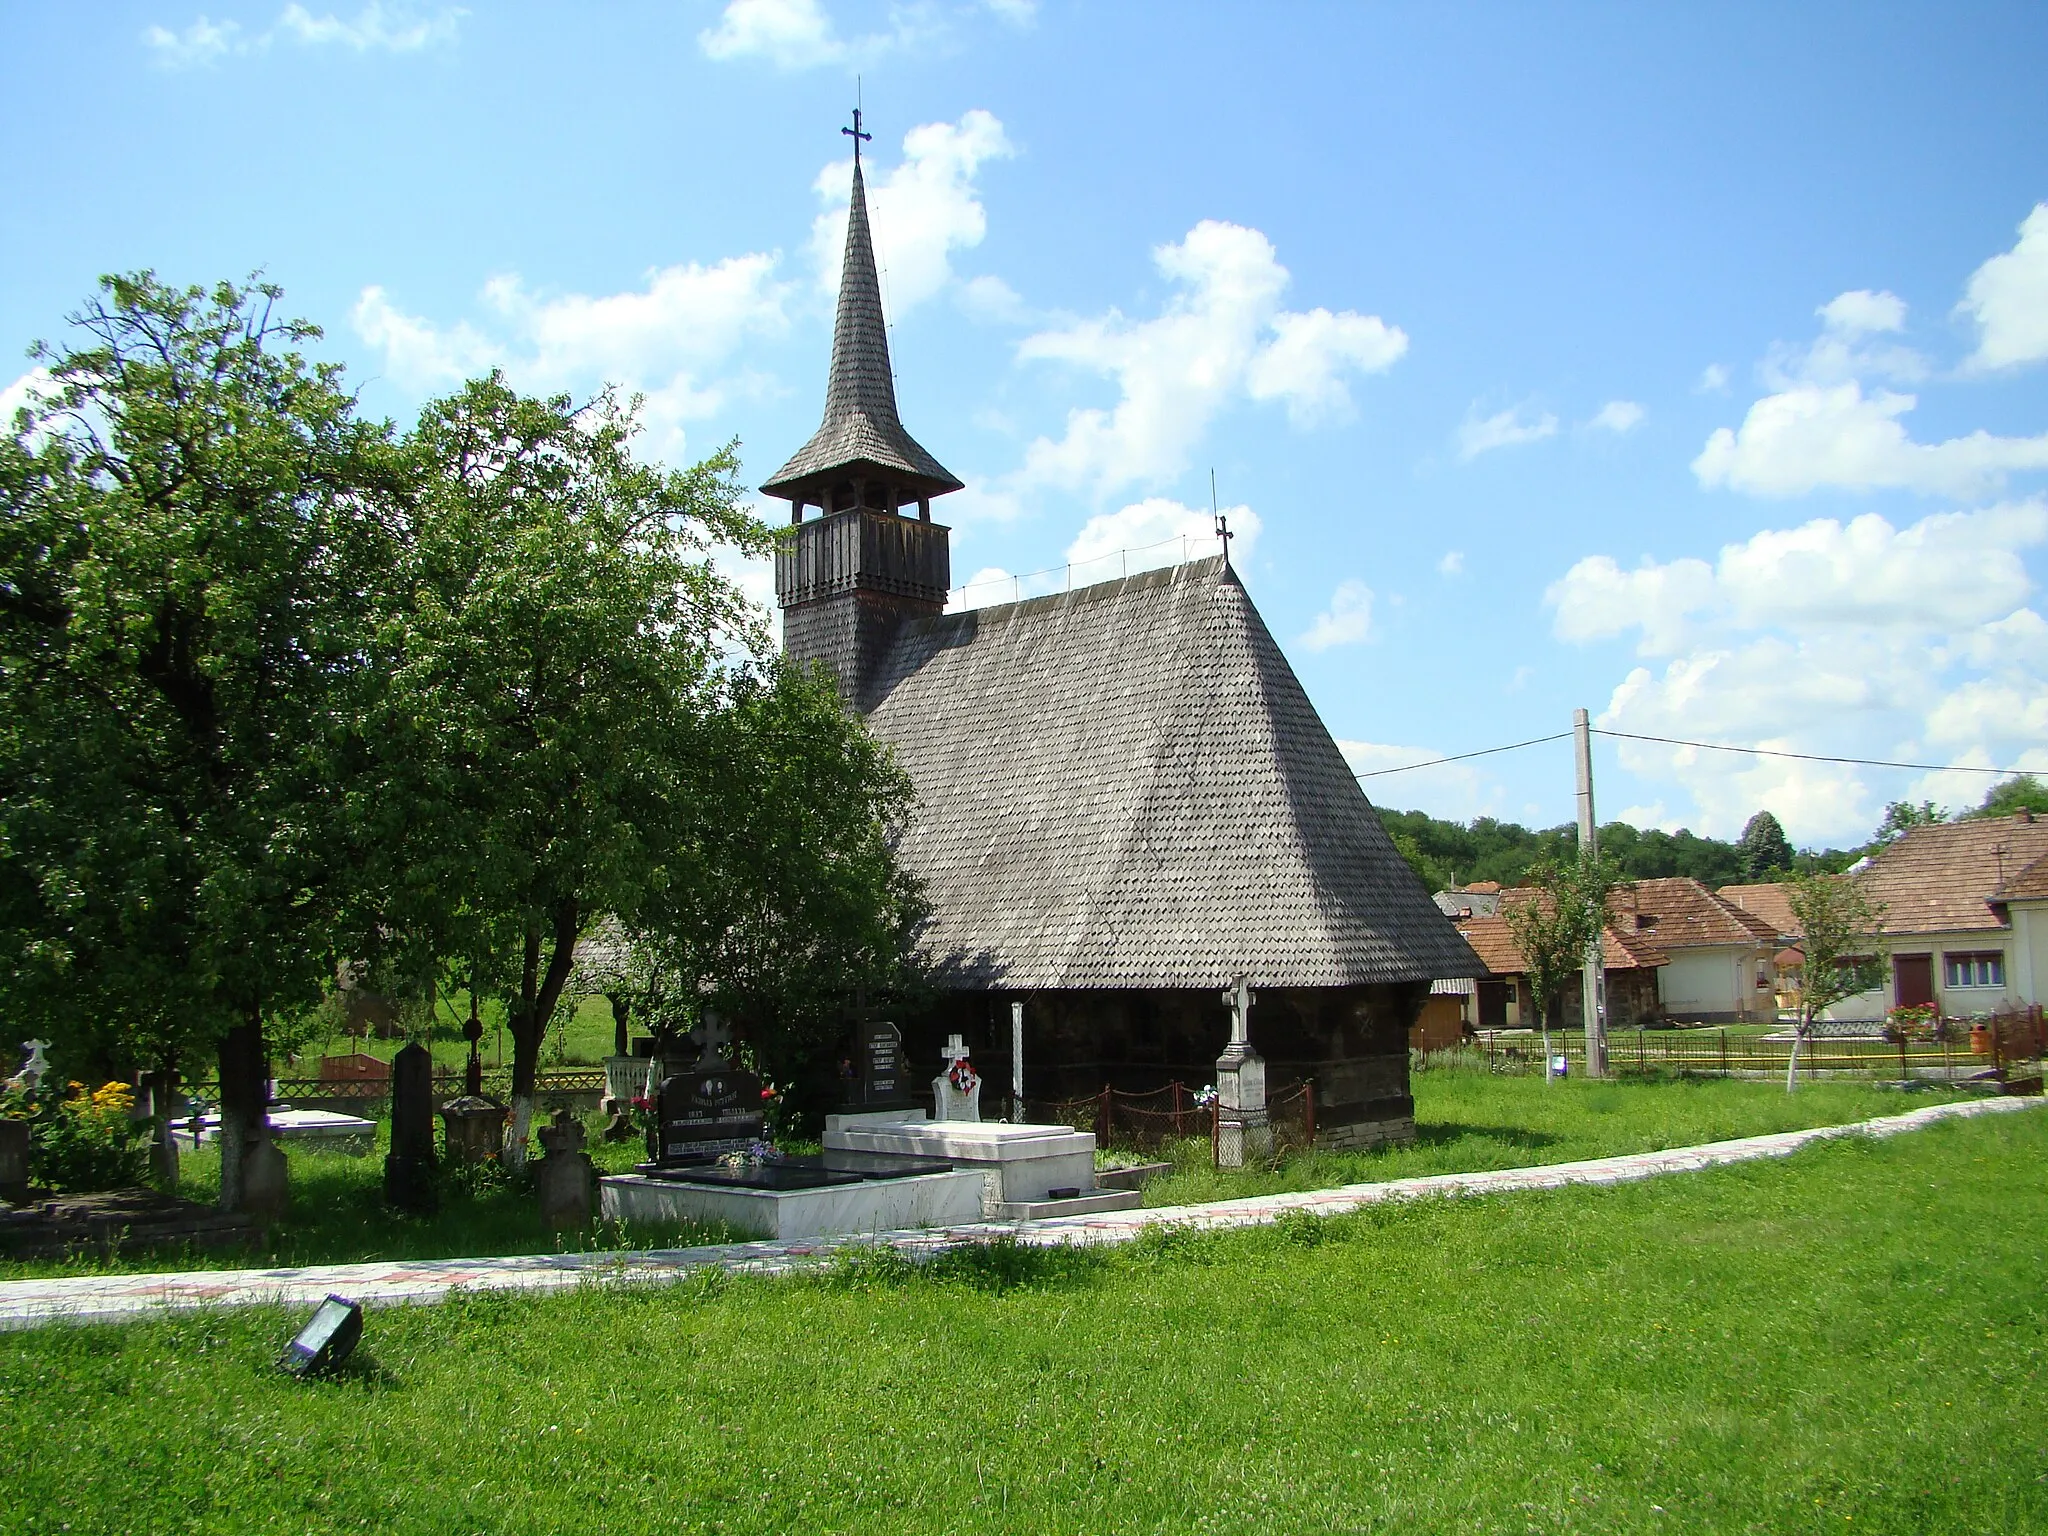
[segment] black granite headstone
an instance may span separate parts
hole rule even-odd
[[[430,1211],[437,1205],[433,1119],[435,1113],[431,1056],[417,1041],[399,1050],[392,1063],[391,1144],[385,1167],[385,1198],[390,1204],[412,1211]]]
[[[865,1022],[859,1029],[859,1064],[858,1107],[862,1112],[910,1108],[913,1103],[904,1063],[901,1033],[892,1021]]]
[[[741,1149],[763,1137],[762,1089],[759,1077],[723,1063],[707,1070],[675,1075],[664,1080],[660,1088],[659,1111],[653,1155],[657,1165],[668,1167],[683,1161]]]

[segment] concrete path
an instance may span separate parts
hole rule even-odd
[[[457,1290],[547,1292],[585,1285],[671,1281],[705,1268],[776,1275],[812,1265],[841,1247],[883,1243],[914,1257],[969,1243],[1007,1237],[1033,1245],[1122,1243],[1161,1223],[1211,1230],[1268,1224],[1290,1210],[1329,1216],[1388,1201],[1556,1188],[1576,1184],[1614,1184],[1792,1153],[1816,1141],[1850,1135],[1890,1136],[1944,1120],[2022,1111],[2048,1102],[2040,1098],[1994,1098],[1929,1107],[1884,1118],[1662,1151],[1519,1169],[1440,1175],[1184,1206],[797,1241],[759,1242],[670,1250],[379,1262],[285,1268],[85,1276],[0,1282],[0,1329],[25,1329],[52,1323],[115,1322],[205,1308],[274,1304],[305,1308],[334,1292],[370,1306],[437,1303]]]

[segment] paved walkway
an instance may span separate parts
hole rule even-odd
[[[82,1276],[0,1283],[0,1329],[24,1329],[56,1322],[113,1322],[204,1308],[272,1304],[305,1307],[334,1292],[371,1306],[437,1303],[459,1290],[549,1292],[583,1285],[668,1281],[704,1268],[777,1275],[817,1263],[837,1248],[884,1243],[913,1256],[1003,1236],[1034,1245],[1122,1243],[1157,1223],[1214,1230],[1267,1224],[1290,1210],[1330,1216],[1389,1201],[1619,1183],[1792,1153],[1816,1141],[1849,1135],[1890,1136],[1943,1120],[2020,1111],[2048,1103],[2040,1098],[1995,1098],[1930,1107],[1869,1121],[1738,1139],[1686,1148],[1519,1169],[1440,1175],[1184,1206],[811,1240],[759,1242],[670,1250],[379,1262],[287,1268]]]

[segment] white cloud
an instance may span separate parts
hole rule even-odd
[[[417,16],[406,7],[387,8],[373,0],[352,19],[344,20],[333,14],[315,17],[301,4],[289,4],[279,18],[277,30],[291,35],[296,41],[309,45],[339,45],[361,53],[378,48],[394,52],[409,52],[456,41],[459,20],[467,12],[458,7],[444,7],[427,16]]]
[[[1633,430],[1645,417],[1645,408],[1637,402],[1625,400],[1614,400],[1606,403],[1586,424],[1589,429],[1609,431],[1622,436]]]
[[[2048,542],[2048,503],[2033,499],[1978,511],[1934,514],[1901,530],[1874,513],[1847,522],[1821,518],[1792,529],[1761,531],[1746,541],[1723,546],[1715,565],[1693,558],[1644,563],[1628,572],[1604,554],[1577,561],[1546,593],[1558,638],[1575,642],[1611,638],[1639,629],[1643,654],[1674,654],[1714,628],[1867,627],[1918,636],[1960,633],[2011,615],[2001,636],[2022,640],[2032,637],[2014,612],[2033,588],[2019,550]]]
[[[1965,365],[1972,370],[2003,369],[2048,360],[2048,203],[2037,204],[2019,227],[2019,239],[2011,250],[1989,258],[1970,278],[1958,311],[1971,315],[1979,328],[1979,344]]]
[[[1023,299],[1001,278],[988,273],[964,281],[958,285],[957,302],[960,308],[969,318],[985,323],[1014,324],[1026,321],[1029,315]]]
[[[794,71],[825,65],[857,68],[893,51],[912,48],[944,35],[947,19],[932,5],[915,3],[894,6],[889,13],[890,30],[848,39],[841,38],[819,0],[729,0],[716,26],[699,33],[698,44],[704,55],[718,62],[759,57],[781,70]],[[1029,19],[1016,14],[1026,6],[991,4],[990,9],[1016,26]]]
[[[1014,154],[1000,121],[984,109],[971,109],[955,123],[936,122],[913,127],[903,139],[904,158],[884,176],[869,181],[870,223],[878,264],[883,270],[884,297],[894,321],[943,289],[952,277],[952,253],[979,246],[987,230],[986,213],[974,183],[983,163]],[[852,168],[851,158],[823,168],[814,189],[831,206],[813,222],[813,252],[822,286],[834,292],[841,273]],[[977,300],[998,298],[986,285],[974,291]],[[1007,291],[998,278],[986,281]]]
[[[1069,412],[1062,438],[1037,438],[1028,450],[1023,475],[1027,481],[1106,490],[1164,480],[1183,469],[1211,420],[1235,396],[1282,401],[1298,423],[1349,407],[1346,374],[1384,372],[1407,350],[1407,336],[1375,317],[1321,309],[1295,314],[1279,307],[1289,276],[1266,237],[1256,229],[1205,219],[1180,242],[1154,250],[1155,265],[1176,290],[1157,318],[1133,322],[1118,312],[1028,337],[1019,349],[1022,358],[1065,362],[1115,380],[1120,397],[1113,409],[1077,408]]]
[[[373,0],[349,20],[332,13],[315,17],[302,3],[288,4],[271,27],[251,37],[233,20],[216,23],[203,14],[180,32],[156,24],[145,29],[141,37],[161,68],[179,69],[211,65],[228,56],[265,52],[279,37],[304,46],[340,46],[362,54],[375,50],[402,53],[455,42],[461,18],[468,13],[462,7],[446,6],[425,14],[403,5],[387,7],[378,0]]]
[[[385,368],[397,383],[419,395],[445,389],[492,367],[502,367],[515,385],[534,390],[589,388],[608,382],[643,394],[648,452],[672,459],[683,453],[685,423],[714,413],[727,394],[756,387],[750,376],[719,374],[749,339],[786,331],[789,284],[775,278],[776,257],[752,253],[707,266],[691,263],[651,271],[640,289],[609,295],[536,296],[514,275],[495,276],[483,286],[482,304],[496,322],[487,330],[466,320],[445,327],[399,310],[380,286],[365,288],[352,315],[358,335],[383,352]]]
[[[946,610],[950,612],[992,606],[1017,600],[1023,595],[1020,578],[1000,566],[988,566],[978,570],[960,586],[949,593]]]
[[[1600,721],[1607,729],[1835,756],[2005,763],[2048,735],[2048,625],[2028,603],[2034,588],[2021,551],[2048,544],[2048,503],[2032,500],[1975,511],[1939,513],[1900,529],[1875,514],[1762,532],[1722,549],[1714,563],[1688,558],[1623,570],[1606,555],[1578,561],[1546,594],[1559,638],[1578,642],[1637,633],[1640,654],[1666,658],[1660,670],[1639,665],[1617,686]],[[1759,806],[1773,810],[1797,839],[1839,841],[1866,837],[1884,801],[1903,792],[1898,777],[1850,765],[1763,758],[1621,740],[1616,749],[1631,772],[1682,784],[1699,808],[1698,830],[1732,835]]]
[[[1256,400],[1284,400],[1291,420],[1304,426],[1349,408],[1351,402],[1344,376],[1349,371],[1372,373],[1388,369],[1406,350],[1406,336],[1377,317],[1348,312],[1339,315],[1320,307],[1304,313],[1278,313],[1270,320],[1275,338],[1252,357],[1246,376],[1247,391]]]
[[[1916,407],[1916,396],[1879,389],[1867,397],[1857,381],[1831,385],[1799,384],[1754,402],[1739,429],[1717,428],[1691,466],[1702,484],[1766,496],[1792,496],[1827,487],[1855,490],[1903,489],[1975,500],[1997,492],[2010,472],[2048,467],[2048,434],[2022,438],[1992,436],[1982,431],[1932,444],[1913,442],[1898,418]]]
[[[1320,652],[1336,646],[1362,643],[1371,638],[1374,595],[1370,587],[1357,579],[1346,579],[1336,588],[1328,608],[1317,616],[1299,643],[1312,652]]]
[[[698,35],[699,48],[711,59],[724,60],[753,56],[764,57],[781,69],[800,69],[843,59],[847,46],[837,37],[831,21],[816,0],[730,0],[716,26]]]
[[[1074,585],[1110,579],[1120,574],[1165,566],[1218,553],[1220,546],[1212,512],[1156,496],[1089,519],[1067,549],[1065,558],[1075,568]],[[1248,564],[1262,529],[1262,519],[1247,505],[1221,508],[1231,530],[1231,556],[1237,564]]]
[[[1905,330],[1907,310],[1904,301],[1888,291],[1856,290],[1842,293],[1816,311],[1829,331],[1850,337]]]
[[[152,25],[143,30],[142,41],[152,52],[156,63],[162,68],[179,69],[209,65],[230,54],[246,51],[249,45],[242,36],[239,23],[231,20],[216,24],[203,14],[197,20],[178,33],[159,25]]]
[[[1463,551],[1454,549],[1446,552],[1437,563],[1437,568],[1440,574],[1447,577],[1461,575],[1465,569],[1465,556]]]
[[[1716,363],[1707,365],[1703,370],[1696,385],[1696,391],[1702,393],[1718,393],[1727,389],[1730,379],[1730,370],[1724,365]]]
[[[1001,19],[1018,28],[1028,27],[1035,21],[1037,12],[1037,0],[983,0],[989,11]]]
[[[1468,461],[1484,453],[1505,447],[1525,445],[1553,436],[1559,427],[1555,414],[1545,413],[1524,420],[1522,407],[1514,407],[1484,419],[1468,415],[1458,432],[1460,458]]]

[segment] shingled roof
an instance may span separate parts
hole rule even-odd
[[[1642,879],[1609,894],[1608,905],[1612,918],[1623,927],[1633,923],[1638,932],[1666,951],[1688,947],[1763,944],[1778,945],[1780,934],[1772,923],[1707,889],[1700,881],[1687,877]]]
[[[1998,929],[2007,926],[2004,914],[1992,905],[1994,893],[2048,853],[2048,820],[2024,814],[1912,827],[1876,855],[1860,880],[1867,895],[1885,906],[1883,930],[1890,934]]]
[[[1714,893],[1724,901],[1730,902],[1769,925],[1780,938],[1803,938],[1803,926],[1789,903],[1794,886],[1785,882],[1723,885]]]
[[[869,725],[893,746],[920,799],[899,851],[907,868],[924,881],[934,914],[919,943],[947,986],[963,989],[1219,987],[1239,972],[1268,987],[1317,987],[1477,976],[1484,968],[1403,861],[1235,574],[1220,557],[1038,599],[905,623],[881,670]]]
[[[1503,977],[1525,973],[1527,966],[1507,917],[1498,915],[1476,915],[1459,923],[1459,930],[1492,974]],[[1602,930],[1603,963],[1607,970],[1654,969],[1669,963],[1669,957],[1639,937],[1623,934],[1612,922]]]
[[[2001,901],[2019,901],[2048,900],[2048,856],[2034,861],[1995,893],[1995,899]]]
[[[908,434],[899,418],[861,170],[857,161],[854,173],[826,403],[822,423],[808,442],[760,488],[766,494],[783,497],[815,492],[852,476],[878,479],[925,497],[961,489],[963,484]]]

